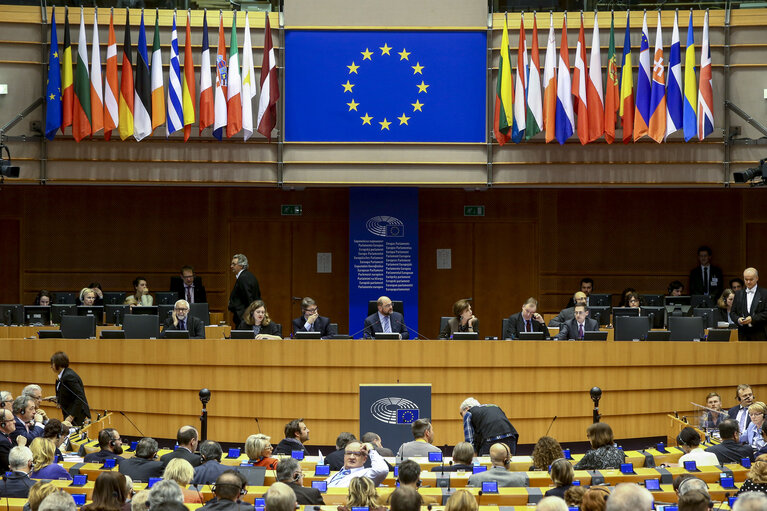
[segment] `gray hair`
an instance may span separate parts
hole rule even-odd
[[[174,308],[178,308],[180,306],[178,305],[186,306],[187,309],[191,308],[190,307],[189,303],[184,299],[180,299],[176,301],[174,305]]]
[[[30,384],[25,387],[22,392],[21,395],[32,397],[34,392],[39,391],[42,397],[42,387],[36,384]]]
[[[146,504],[151,490],[141,490],[135,494],[131,500],[131,511],[147,511],[147,506]]]
[[[14,414],[22,414],[25,410],[29,401],[35,401],[31,397],[23,395],[19,395],[13,402],[12,409]]]
[[[245,446],[245,452],[249,459],[254,460],[260,458],[264,450],[270,443],[270,437],[260,433],[258,434],[251,435],[246,439]]]
[[[301,470],[298,462],[292,458],[288,458],[281,460],[276,469],[276,478],[278,482],[294,482],[294,475]]]
[[[223,453],[222,449],[219,443],[214,441],[208,440],[200,444],[200,453],[204,459],[204,461],[215,460],[220,460]]]
[[[174,480],[162,480],[154,484],[149,492],[148,501],[150,510],[160,504],[171,501],[179,502],[183,504],[184,498],[181,487]]]
[[[739,495],[732,509],[734,511],[762,511],[767,508],[767,495],[761,492],[753,491],[745,492]]]
[[[606,511],[651,511],[654,496],[646,489],[634,483],[621,483],[616,486],[607,501]]]
[[[480,406],[480,402],[473,397],[468,397],[461,403],[460,408],[461,411],[477,406]]]
[[[33,459],[33,454],[29,447],[23,446],[16,446],[11,449],[9,453],[9,466],[11,470],[22,469],[29,470],[29,464]]]
[[[248,269],[248,261],[247,257],[243,254],[236,254],[232,258],[237,260],[237,264],[241,265],[244,269]]]
[[[292,488],[281,482],[276,482],[271,485],[265,495],[266,501],[266,511],[294,511],[296,507],[296,495]]]
[[[679,485],[678,489],[678,493],[680,497],[685,494],[693,490],[697,490],[702,492],[706,495],[709,495],[708,488],[706,482],[696,477],[691,477],[682,481]]]
[[[38,511],[76,511],[77,507],[72,496],[64,490],[58,489],[44,498],[38,507]]]
[[[4,402],[12,399],[12,395],[11,392],[7,391],[0,391],[0,401]]]
[[[567,511],[568,507],[564,500],[558,497],[551,496],[549,497],[545,497],[538,502],[535,509],[538,511]]]
[[[135,452],[135,456],[139,458],[150,459],[157,453],[158,449],[158,445],[157,441],[152,438],[146,437],[140,440],[137,445]]]

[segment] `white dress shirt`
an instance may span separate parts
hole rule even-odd
[[[360,467],[349,469],[343,469],[335,474],[326,479],[328,487],[349,487],[350,481],[355,478],[362,477],[366,477],[372,480],[377,487],[387,477],[389,470],[388,466],[383,458],[377,451],[373,450],[368,453],[371,463],[371,468]]]

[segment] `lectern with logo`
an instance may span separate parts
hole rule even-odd
[[[360,435],[369,432],[375,432],[381,437],[383,445],[396,452],[402,443],[412,441],[411,424],[419,418],[431,418],[431,384],[360,384]]]

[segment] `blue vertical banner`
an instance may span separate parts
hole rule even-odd
[[[381,437],[383,446],[397,452],[401,444],[412,441],[411,423],[420,418],[431,418],[431,384],[361,384],[359,389],[360,403],[360,424],[359,439],[365,432],[375,432]]]
[[[379,188],[350,188],[349,227],[349,331],[357,337],[362,337],[363,320],[368,316],[368,302],[387,295],[392,301],[402,300],[404,307],[404,321],[410,331],[410,339],[418,338],[418,235],[419,227],[418,204],[418,189],[393,187]]]

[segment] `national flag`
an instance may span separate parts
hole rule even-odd
[[[648,130],[650,114],[650,83],[651,79],[649,49],[649,38],[645,11],[643,19],[637,80],[637,86],[636,101],[634,121],[634,142],[648,134]]]
[[[164,83],[163,78],[159,23],[159,11],[157,8],[156,13],[151,64],[151,107],[152,131],[166,122],[165,113]]]
[[[174,10],[172,28],[169,69],[168,92],[166,118],[166,137],[175,132],[182,129],[184,125],[182,98],[181,73],[180,69],[178,43],[176,20],[176,13]]]
[[[65,19],[64,42],[62,68],[61,72],[62,92],[62,119],[61,130],[64,134],[65,127],[73,125],[73,98],[74,94],[73,81],[72,57],[70,31],[68,17],[68,8],[65,6]]]
[[[223,16],[220,12],[220,18],[218,40],[218,46],[216,58],[216,78],[215,101],[214,137],[221,141],[227,126],[227,106],[226,102],[227,94],[228,74],[226,56],[226,48],[223,27]]]
[[[260,82],[261,89],[259,99],[259,106],[257,120],[257,131],[267,137],[268,141],[271,141],[271,133],[276,125],[276,103],[280,96],[278,76],[275,53],[273,48],[269,17],[267,13],[265,24],[265,37]]]
[[[675,12],[669,61],[667,91],[667,108],[666,137],[671,134],[682,128],[683,110],[683,98],[681,72],[681,58],[680,41],[678,25],[678,11]]]
[[[528,66],[524,22],[524,12],[520,17],[520,25],[517,58],[517,68],[514,95],[514,111],[512,127],[512,141],[519,144],[524,138],[524,134],[526,126],[526,75]]]
[[[121,140],[125,140],[134,134],[134,83],[132,57],[132,47],[130,31],[129,9],[126,9],[126,16],[123,49],[119,103],[119,130]]]
[[[45,135],[49,140],[53,140],[56,132],[62,125],[62,109],[61,72],[55,15],[55,6],[52,10],[51,27],[51,39],[49,53],[46,93],[46,100],[45,115],[46,119],[45,128]]]
[[[525,137],[528,141],[536,134],[541,131],[543,124],[543,117],[541,91],[541,83],[539,53],[537,22],[537,17],[534,13],[533,38],[527,85],[527,95],[528,99]]]
[[[611,12],[611,22],[607,66],[604,117],[605,140],[609,144],[613,143],[615,139],[616,115],[620,106],[620,98],[619,75],[615,50],[614,25],[614,12]]]
[[[621,116],[621,123],[623,131],[623,142],[627,143],[632,139],[634,108],[634,98],[633,75],[630,35],[630,14],[627,10],[626,27],[623,50],[621,70],[619,115]]]
[[[80,31],[78,42],[77,61],[74,85],[73,116],[73,137],[78,142],[84,138],[91,134],[91,101],[90,80],[88,66],[87,46],[84,21],[84,15],[81,7]]]
[[[144,18],[144,14],[142,10],[137,53],[137,61],[135,77],[134,104],[134,109],[133,113],[134,121],[134,136],[138,142],[152,133],[152,120],[151,116],[152,108],[151,83]]]
[[[575,55],[575,61],[573,74],[572,89],[574,111],[577,113],[577,134],[582,146],[589,142],[588,111],[588,102],[586,88],[587,74],[585,56],[585,38],[582,12],[581,11],[580,22],[580,26]]]
[[[110,140],[112,130],[119,127],[118,84],[118,74],[117,57],[116,40],[113,22],[113,10],[110,14],[110,21],[106,65],[106,83],[104,91],[104,136],[105,140]]]
[[[597,12],[595,11],[588,74],[588,80],[586,86],[586,91],[588,110],[588,141],[592,142],[601,137],[604,132],[604,99],[602,87],[602,75],[601,52]]]
[[[702,40],[701,60],[700,69],[700,79],[698,99],[698,120],[697,127],[699,140],[703,140],[714,130],[713,105],[712,68],[709,40],[709,12],[707,8],[705,13]]]
[[[241,86],[236,23],[236,11],[233,11],[233,18],[230,42],[230,50],[228,72],[229,70],[227,93],[227,126],[226,133],[228,139],[238,133],[242,128],[242,99],[240,94]]]
[[[499,56],[498,71],[496,83],[496,95],[494,109],[494,131],[496,140],[502,147],[511,137],[510,133],[513,122],[513,96],[510,52],[508,35],[507,20],[505,19]]]
[[[572,98],[571,78],[569,68],[569,50],[567,41],[566,28],[566,13],[563,17],[563,23],[560,47],[560,52],[558,64],[557,100],[556,109],[556,138],[562,146],[573,133],[574,129],[574,118]]]
[[[252,136],[253,130],[253,121],[252,100],[257,96],[257,89],[255,81],[255,74],[252,51],[252,47],[248,13],[246,12],[244,32],[243,54],[242,65],[242,86],[241,90],[242,112],[242,123],[244,139],[246,141]]]
[[[556,46],[553,21],[553,13],[550,13],[550,25],[547,43],[547,47],[545,59],[543,85],[544,87],[544,101],[543,105],[544,125],[543,125],[546,132],[546,142],[549,143],[555,139],[557,91],[556,60]]]
[[[659,10],[657,23],[651,88],[650,119],[648,132],[650,137],[660,144],[663,140],[666,133],[666,121],[667,113],[665,92],[666,94],[663,50],[661,16]]]
[[[212,125],[214,121],[214,115],[213,92],[211,74],[210,57],[208,33],[207,18],[207,11],[205,11],[203,21],[203,35],[201,55],[200,88],[200,110],[199,133],[201,134],[204,129]]]
[[[695,56],[693,26],[693,15],[691,9],[689,21],[685,59],[684,92],[683,121],[684,139],[688,141],[697,136],[697,95],[698,97],[695,69]]]
[[[94,8],[94,18],[92,44],[92,54],[90,78],[91,112],[91,134],[94,135],[99,131],[103,130],[104,126],[104,116],[103,85],[101,68],[100,49],[97,20],[97,12]]]
[[[184,65],[184,77],[182,95],[184,130],[184,140],[186,141],[190,138],[192,124],[196,121],[195,100],[195,81],[193,57],[191,45],[191,30],[190,26],[191,12],[187,11],[187,18],[185,48]],[[209,80],[210,74],[209,65],[207,71]],[[207,43],[207,32],[205,36]],[[203,69],[200,73],[203,74]]]

